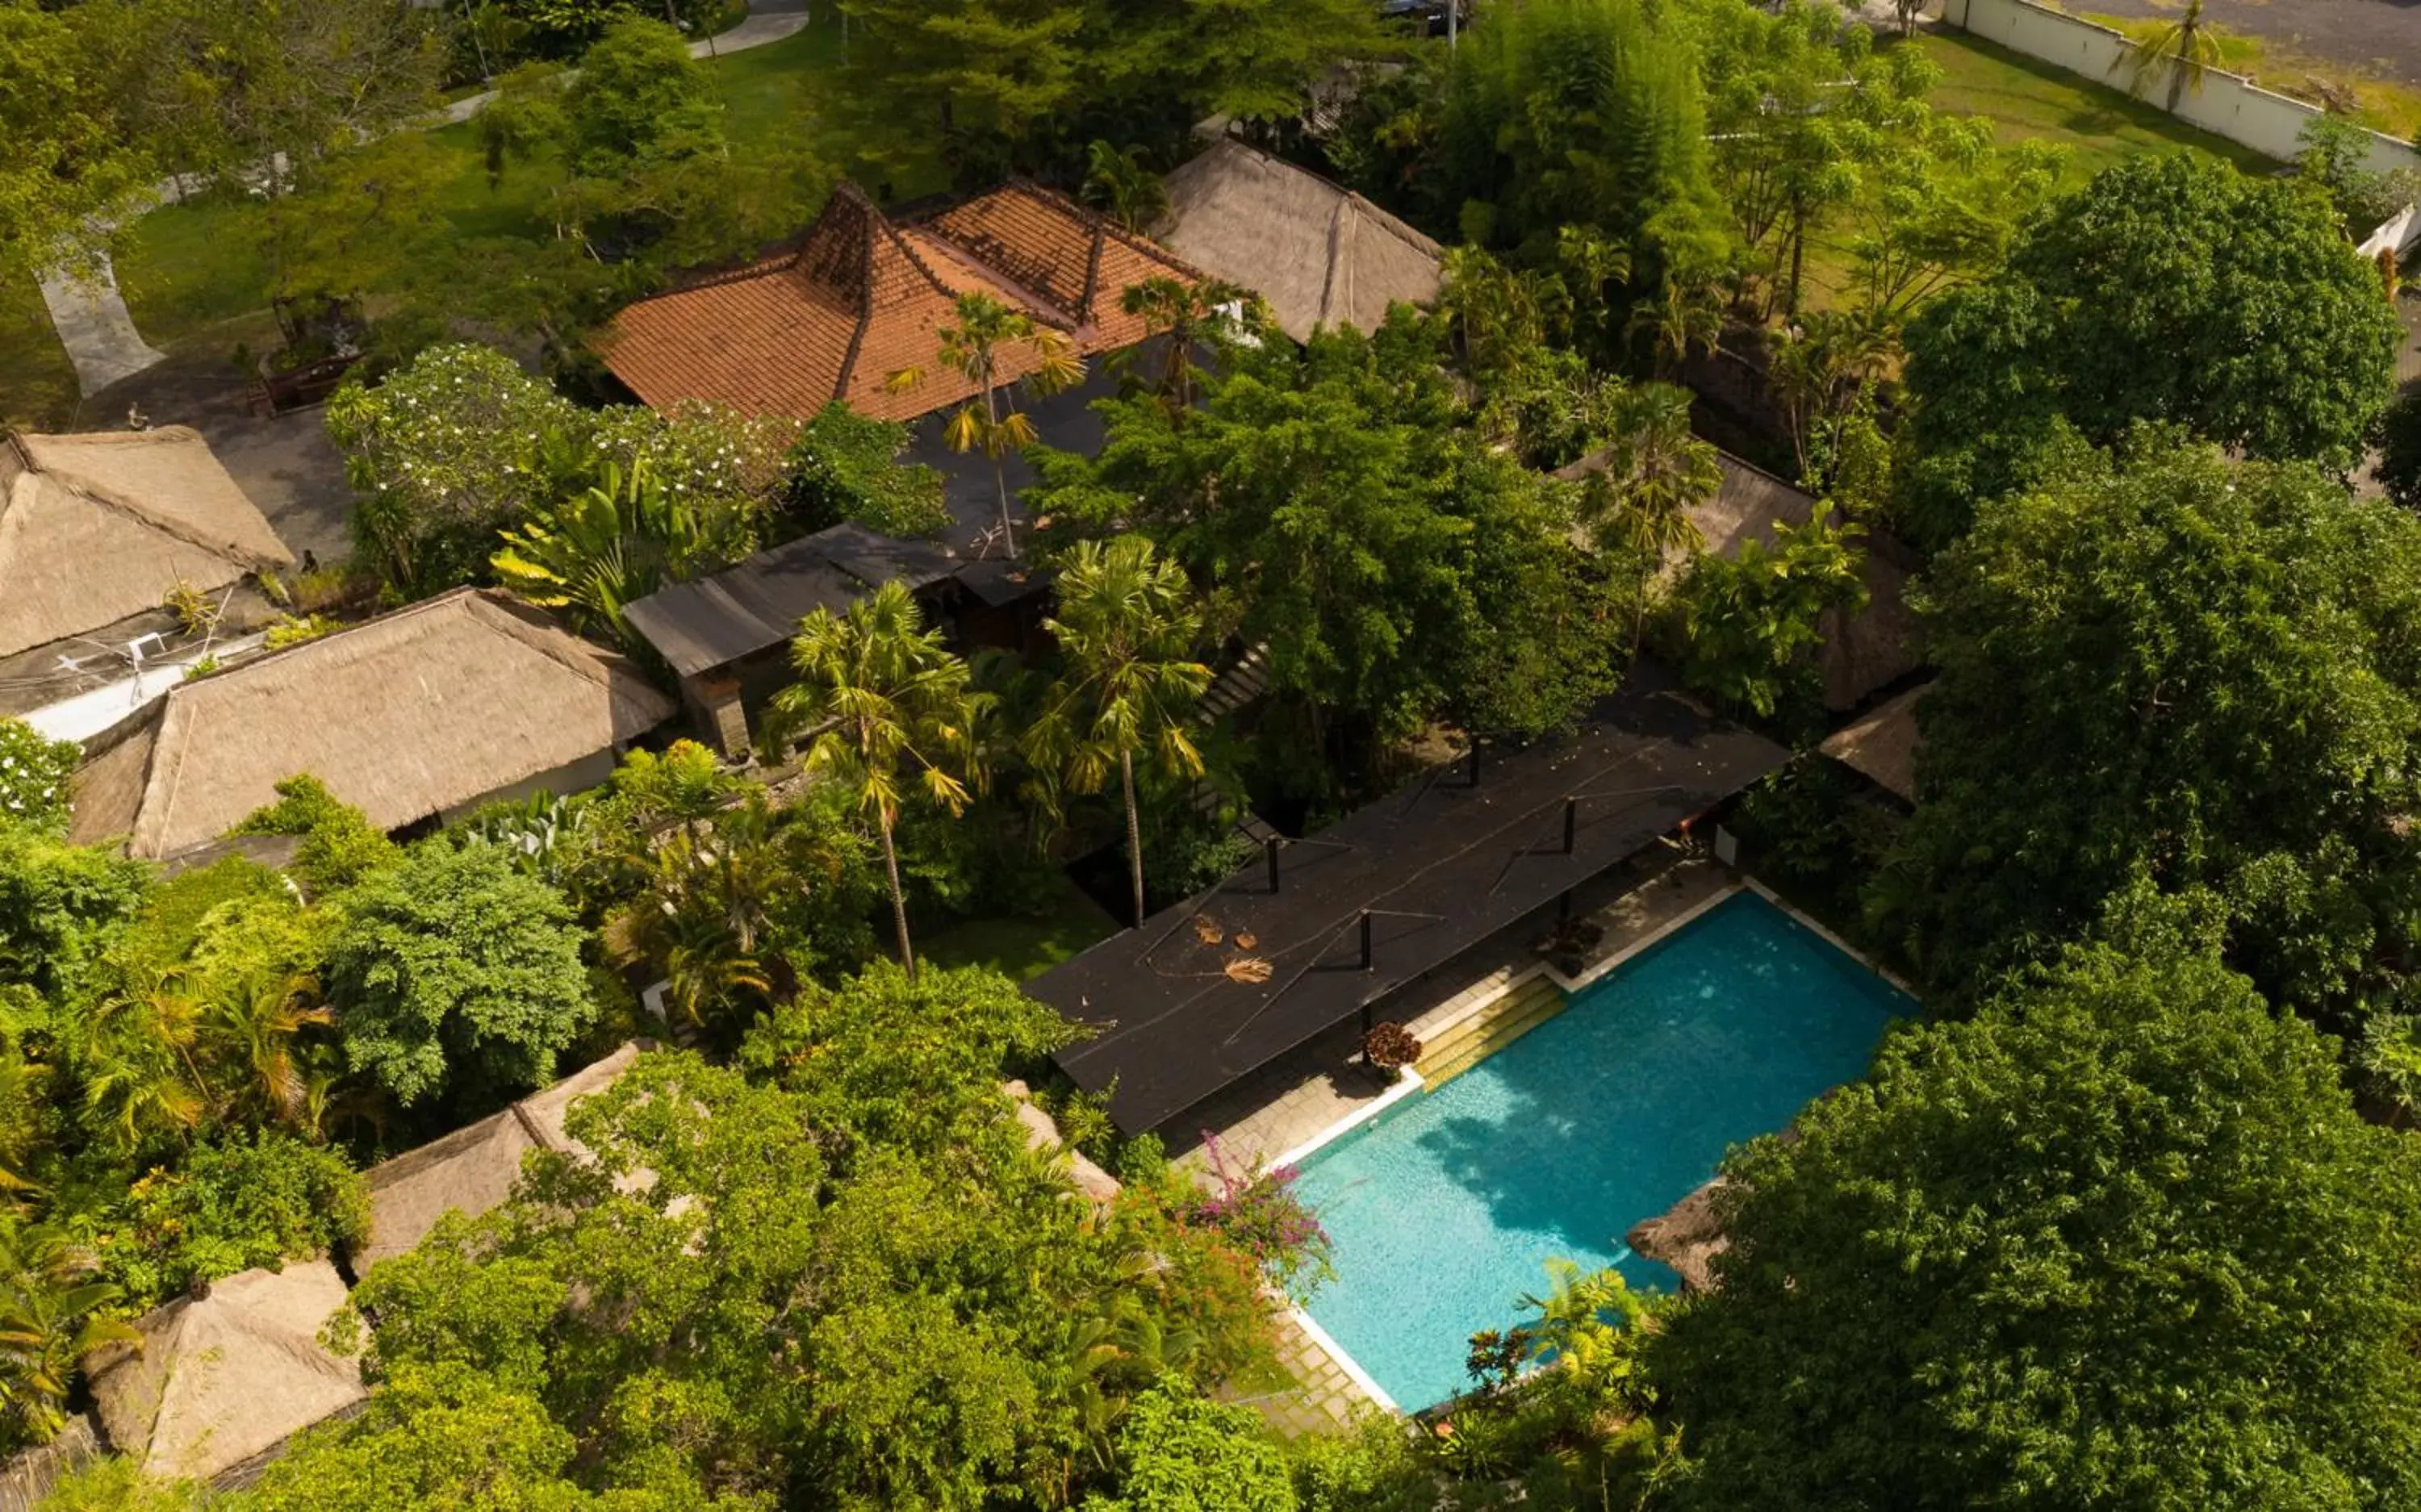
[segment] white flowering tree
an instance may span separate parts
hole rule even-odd
[[[54,832],[63,830],[70,814],[70,780],[81,751],[74,741],[50,740],[19,719],[0,719],[0,822],[23,822]]]
[[[350,480],[359,495],[355,519],[357,543],[389,585],[414,597],[475,579],[484,566],[497,531],[535,505],[562,493],[559,458],[576,451],[587,429],[586,413],[494,350],[471,344],[432,347],[376,387],[346,386],[331,397],[325,415],[329,433],[347,458]]]

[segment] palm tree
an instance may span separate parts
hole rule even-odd
[[[1204,765],[1189,731],[1211,672],[1191,657],[1203,625],[1184,572],[1177,563],[1158,556],[1148,538],[1130,534],[1108,542],[1083,540],[1072,552],[1057,583],[1058,613],[1046,622],[1068,660],[1071,676],[1031,733],[1038,764],[1061,767],[1076,792],[1099,792],[1114,766],[1121,782],[1136,925],[1146,918],[1146,893],[1135,776],[1135,756],[1144,753],[1181,778],[1199,778]]]
[[[334,1082],[334,1069],[318,1064],[303,1036],[306,1027],[333,1025],[333,1011],[315,1001],[319,985],[308,974],[273,971],[255,972],[204,996],[198,1033],[205,1061],[216,1069],[241,1068],[242,1090],[226,1095],[220,1117],[243,1109],[315,1134],[320,1130],[327,1087]]]
[[[1650,335],[1659,375],[1673,376],[1686,360],[1694,344],[1711,353],[1715,350],[1723,331],[1723,310],[1711,284],[1696,279],[1666,274],[1660,298],[1636,309],[1632,320],[1632,329]]]
[[[1117,149],[1105,140],[1096,140],[1086,146],[1087,171],[1082,186],[1083,198],[1131,233],[1147,232],[1169,207],[1164,181],[1141,164],[1141,148]]]
[[[955,413],[944,434],[946,444],[961,454],[981,449],[992,462],[999,500],[1001,528],[1007,555],[1016,551],[1004,461],[1007,455],[1034,442],[1038,434],[1026,415],[1004,408],[1002,366],[1011,350],[1023,347],[1034,363],[1023,381],[1032,395],[1044,398],[1082,382],[1085,367],[1068,334],[1041,324],[990,294],[973,292],[958,295],[955,306],[957,323],[938,330],[938,361],[977,387],[978,397]],[[925,368],[912,366],[890,374],[885,385],[892,393],[903,393],[924,381]]]
[[[1168,277],[1153,277],[1125,289],[1120,302],[1125,314],[1141,317],[1148,333],[1165,335],[1155,390],[1179,420],[1191,411],[1202,369],[1193,360],[1202,344],[1221,338],[1236,321],[1228,312],[1231,306],[1247,305],[1255,297],[1236,286],[1216,280],[1192,285]]]
[[[793,728],[815,731],[805,764],[809,772],[840,780],[855,792],[861,811],[874,818],[881,834],[901,962],[913,980],[916,973],[895,843],[904,776],[921,783],[929,797],[958,816],[982,774],[975,756],[975,725],[989,701],[971,689],[967,663],[945,649],[940,631],[924,628],[920,611],[904,585],[895,579],[851,605],[842,618],[820,607],[804,620],[792,645],[792,662],[801,679],[774,696],[773,710]]]
[[[132,1154],[161,1134],[185,1135],[203,1121],[212,1104],[195,1053],[203,1009],[184,967],[156,971],[103,998],[95,1005],[86,1031],[88,1063],[83,1075],[86,1111],[116,1153]]]
[[[1716,448],[1692,432],[1690,415],[1692,397],[1687,390],[1663,383],[1646,383],[1624,395],[1617,424],[1619,435],[1609,459],[1604,514],[1596,522],[1601,540],[1659,558],[1696,549],[1701,538],[1689,511],[1720,491],[1723,475]]]
[[[2164,63],[2174,65],[2166,109],[2176,114],[2187,88],[2199,96],[2208,72],[2221,62],[2222,51],[2216,28],[2204,22],[2205,0],[2189,0],[2179,19],[2155,27],[2123,50],[2111,70],[2128,70],[2130,92],[2140,96]]]
[[[99,1314],[118,1299],[116,1286],[84,1279],[93,1269],[62,1228],[45,1224],[19,1226],[0,1223],[0,1441],[18,1436],[39,1443],[55,1437],[66,1421],[62,1409],[75,1368],[89,1352],[107,1343],[136,1340],[133,1329]]]

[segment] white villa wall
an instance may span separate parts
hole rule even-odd
[[[2091,81],[2125,90],[2130,70],[2120,62],[2129,39],[2114,29],[2048,8],[2030,0],[1943,0],[1945,23],[2014,50],[2054,64]],[[2180,95],[2177,117],[2284,163],[2299,155],[2304,126],[2323,112],[2319,107],[2264,89],[2235,74],[2207,70],[2199,94],[2190,87]],[[2373,132],[2367,167],[2378,172],[2421,167],[2421,154],[2409,145]],[[2156,108],[2165,108],[2174,63],[2164,63],[2146,83],[2143,98]]]

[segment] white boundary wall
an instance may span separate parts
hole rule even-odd
[[[2129,40],[2118,31],[2023,0],[1942,0],[1946,23],[2121,91],[2128,87],[2129,70],[2120,61]],[[2241,76],[2206,70],[2201,91],[2184,90],[2174,114],[2180,119],[2286,164],[2301,152],[2300,136],[2307,121],[2324,113],[2318,107],[2259,87]],[[2367,166],[2375,172],[2421,167],[2421,153],[2406,144],[2374,132]],[[2165,108],[2174,63],[2166,63],[2147,81],[2143,98],[2156,108]]]

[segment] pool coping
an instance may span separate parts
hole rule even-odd
[[[1476,1002],[1441,1007],[1408,1026],[1416,1037],[1426,1040],[1485,1011],[1525,984],[1544,974],[1568,995],[1589,986],[1715,909],[1745,893],[1752,893],[1901,993],[1916,1000],[1915,992],[1897,975],[1747,873],[1734,873],[1724,885],[1640,937],[1570,976],[1543,959],[1510,974],[1496,991]],[[1270,1163],[1274,1167],[1297,1167],[1312,1155],[1427,1087],[1417,1071],[1406,1067],[1398,1082],[1376,1099],[1354,1109],[1286,1151]],[[1375,1406],[1395,1416],[1410,1417],[1351,1353],[1320,1326],[1304,1305],[1289,1302],[1286,1310],[1304,1333]]]

